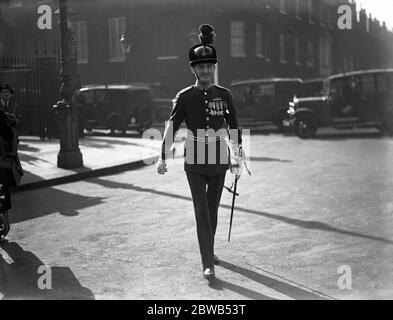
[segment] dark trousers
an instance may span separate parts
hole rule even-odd
[[[1,168],[0,171],[0,213],[2,213],[6,211],[11,209],[11,198],[9,189],[7,185],[7,183],[4,172]]]
[[[187,177],[193,200],[196,221],[197,233],[203,269],[214,266],[214,241],[217,225],[218,209],[224,184],[226,172],[222,174],[213,176],[208,176],[192,172],[186,171]]]

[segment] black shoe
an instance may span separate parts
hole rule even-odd
[[[215,254],[214,257],[214,263],[215,265],[219,265],[220,261],[219,259]]]
[[[208,280],[209,281],[211,281],[215,279],[215,274],[214,267],[209,267],[211,268],[205,268],[203,274],[204,278]]]

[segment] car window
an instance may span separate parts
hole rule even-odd
[[[343,78],[339,78],[337,79],[332,79],[330,82],[330,94],[333,100],[343,95],[344,88],[346,84],[347,80],[346,82]]]
[[[314,97],[323,95],[323,81],[317,81],[313,82],[303,83],[302,88],[301,97]]]
[[[138,106],[142,105],[146,105],[150,104],[151,98],[151,94],[150,90],[142,90],[138,89],[140,90],[130,91],[129,90],[126,100],[128,106],[132,106],[136,105]]]
[[[387,91],[388,93],[392,93],[393,91],[393,73],[391,72],[390,72],[386,74],[387,82]]]
[[[362,87],[361,92],[363,95],[367,95],[376,93],[375,75],[373,74],[369,75],[362,75],[361,78],[361,83]]]
[[[94,103],[94,91],[92,90],[86,90],[88,91],[83,91],[78,94],[76,98],[76,101],[80,104],[84,105],[85,104],[90,104]]]
[[[263,84],[260,84],[256,86],[256,95],[257,97],[268,96],[275,96],[276,88],[275,84],[273,83],[267,83]]]
[[[127,91],[125,90],[113,89],[103,89],[101,90],[97,90],[96,93],[96,98],[98,103],[111,104],[109,105],[118,106],[124,106],[127,100]]]
[[[115,89],[113,90],[108,90],[105,95],[105,100],[106,100],[112,105],[118,106],[122,106],[126,104],[127,100],[127,91],[125,90],[119,90]]]
[[[106,100],[106,91],[104,90],[97,90],[96,93],[96,98],[98,103],[103,102]]]
[[[232,96],[233,94],[234,102],[239,105],[240,105],[248,103],[250,99],[250,95],[252,95],[251,89],[249,86],[245,85],[239,85],[231,87],[231,90]]]
[[[376,76],[376,80],[378,93],[386,93],[387,91],[387,79],[386,74],[382,73],[384,74],[377,74]]]

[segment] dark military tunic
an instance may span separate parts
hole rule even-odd
[[[179,92],[174,100],[173,108],[169,119],[170,123],[165,132],[163,142],[161,158],[165,160],[173,141],[174,136],[180,127],[181,123],[185,121],[188,131],[185,147],[185,160],[184,169],[189,172],[193,172],[211,176],[220,174],[224,172],[229,168],[228,163],[228,150],[225,138],[228,136],[227,131],[227,124],[230,130],[230,137],[236,143],[241,144],[241,135],[232,96],[229,90],[221,86],[213,85],[208,90],[201,90],[195,84],[184,89]]]

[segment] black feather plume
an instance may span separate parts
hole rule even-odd
[[[215,35],[214,29],[211,25],[207,24],[203,24],[199,27],[200,35],[199,33],[199,38],[202,44],[205,45],[213,44],[215,37],[216,33]]]

